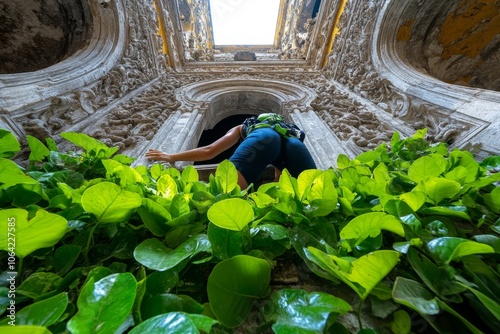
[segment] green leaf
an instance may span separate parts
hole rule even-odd
[[[414,189],[414,191],[419,191],[424,192],[433,203],[437,204],[446,198],[451,199],[460,192],[461,187],[460,183],[455,181],[442,178],[433,178],[420,182]]]
[[[120,186],[125,187],[130,184],[143,183],[143,179],[137,170],[131,167],[112,159],[104,159],[101,161],[107,172],[107,178],[110,179],[115,176],[120,177]]]
[[[50,155],[50,150],[38,139],[32,136],[28,135],[26,136],[28,143],[28,145],[31,151],[29,156],[29,160],[34,161],[38,161],[40,162]]]
[[[437,296],[444,297],[448,300],[457,301],[459,293],[463,292],[463,288],[456,284],[455,280],[450,275],[446,268],[437,265],[426,256],[413,247],[408,250],[407,258],[415,272],[431,291],[433,291]]]
[[[483,195],[485,202],[492,211],[498,214],[500,214],[500,187],[495,187],[491,192],[491,193]]]
[[[61,137],[78,146],[82,148],[90,154],[103,159],[110,158],[118,149],[118,147],[110,148],[100,141],[87,135],[83,133],[69,132],[65,132],[60,134]]]
[[[194,166],[190,165],[189,165],[185,167],[181,174],[181,178],[184,182],[189,183],[191,183],[199,181],[199,174],[197,170]]]
[[[110,182],[101,182],[85,190],[82,196],[82,205],[85,210],[95,215],[99,223],[120,223],[125,221],[132,212],[142,204],[142,198],[136,193],[135,193],[121,189],[118,185]]]
[[[168,229],[165,223],[173,219],[170,214],[163,206],[148,198],[143,198],[141,206],[136,209],[146,227],[156,236],[164,236]]]
[[[140,263],[148,268],[160,271],[164,271],[173,268],[184,261],[191,258],[200,253],[205,252],[211,252],[211,246],[206,235],[199,234],[192,237],[183,243],[174,250],[169,250],[162,242],[157,239],[147,239],[140,243],[134,250],[134,258]]]
[[[177,184],[171,175],[167,174],[164,174],[158,179],[157,184],[157,189],[160,195],[170,200],[177,194],[178,194],[178,189]]]
[[[0,233],[0,249],[9,251],[10,247],[9,242],[12,246],[12,240],[14,240],[15,248],[15,253],[18,257],[23,258],[30,254],[34,251],[41,248],[53,246],[64,236],[68,226],[68,222],[61,216],[47,212],[43,210],[38,210],[33,218],[28,221],[28,211],[21,209],[8,209],[0,211],[0,230],[7,231],[12,233]]]
[[[412,163],[408,170],[408,175],[411,180],[415,182],[419,182],[431,177],[436,177],[442,174],[446,169],[447,162],[445,158],[441,155],[437,154],[432,154],[419,158]]]
[[[468,286],[469,285],[462,284],[462,285],[475,295],[481,302],[491,313],[497,320],[500,320],[500,304],[481,292]]]
[[[14,185],[21,184],[37,184],[38,182],[33,178],[28,176],[12,161],[4,158],[0,158],[0,180],[1,188],[7,188]]]
[[[9,325],[7,326],[0,326],[0,332],[3,334],[52,334],[52,332],[46,328],[45,327],[28,325],[14,326]]]
[[[382,229],[392,232],[400,236],[404,236],[404,230],[401,222],[394,217],[394,216],[379,212],[369,212],[356,217],[349,222],[340,232],[340,237],[343,239],[356,239],[358,244],[368,237],[375,237],[379,235]]]
[[[71,244],[67,244],[57,248],[57,249],[54,253],[54,268],[58,273],[60,275],[64,275],[71,270],[81,251],[81,247],[76,245]]]
[[[245,200],[238,198],[230,198],[215,203],[210,207],[207,213],[208,219],[214,224],[220,227],[235,231],[240,231],[252,221],[254,216],[253,210],[250,204]]]
[[[12,157],[21,150],[20,144],[16,138],[11,132],[4,129],[0,129],[0,158],[7,158],[7,159]]]
[[[338,195],[335,187],[333,183],[333,176],[331,172],[326,171],[317,176],[313,181],[309,190],[306,196],[307,200],[309,203],[309,208],[315,208],[307,213],[314,217],[325,216],[327,215],[336,209]],[[299,174],[298,185],[300,190],[301,178],[304,173]]]
[[[352,310],[350,304],[340,298],[321,292],[308,292],[304,290],[296,289],[282,289],[272,295],[270,301],[273,305],[265,308],[265,318],[275,322],[272,327],[274,333],[278,334],[299,333],[323,333],[327,326],[331,313],[338,315],[343,315]]]
[[[242,324],[250,311],[254,302],[258,299],[267,295],[270,281],[271,267],[267,261],[246,255],[239,255],[230,259],[222,261],[215,266],[208,279],[207,286],[208,299],[213,312],[221,324],[230,328],[234,328]]]
[[[94,283],[93,279],[89,280],[84,286],[81,291],[77,301],[78,309],[78,313],[70,319],[67,324],[67,328],[70,332],[83,334],[90,333],[95,334],[100,333],[106,334],[115,332],[125,320],[130,313],[135,299],[137,283],[133,275],[129,273],[111,274],[110,275]]]
[[[394,267],[398,263],[400,254],[398,252],[390,250],[379,250],[362,256],[357,259],[347,258],[343,258],[327,254],[318,249],[312,247],[308,247],[306,253],[308,258],[322,268],[340,279],[349,286],[364,300],[370,292]]]
[[[38,302],[31,304],[16,312],[15,319],[16,326],[21,325],[31,325],[48,327],[56,323],[65,311],[68,304],[68,297],[66,293],[62,293]],[[7,318],[0,323],[0,325],[8,325],[9,318]]]
[[[416,211],[422,207],[422,206],[425,202],[427,197],[425,193],[416,191],[411,191],[413,192],[404,193],[399,196],[399,198],[407,204],[408,204],[413,211]]]
[[[235,189],[238,184],[238,176],[236,168],[233,163],[226,159],[220,163],[216,169],[215,176],[219,183],[220,184],[222,193],[230,193]]]
[[[349,258],[345,258],[327,254],[313,247],[308,247],[306,253],[307,257],[323,269],[340,279],[349,286],[364,300],[377,285],[398,263],[400,254],[398,252],[390,250],[379,250],[362,256],[357,259]]]
[[[53,292],[59,287],[62,281],[61,277],[53,273],[47,272],[35,272],[22,282],[20,286],[17,288],[16,293],[35,299],[46,294]]]
[[[391,329],[392,333],[397,334],[407,334],[411,332],[412,322],[412,321],[409,315],[406,311],[402,310],[399,310],[393,313],[394,318],[392,322],[391,323]]]
[[[427,248],[434,257],[447,264],[452,261],[468,255],[477,254],[494,253],[495,251],[491,246],[484,244],[465,239],[454,237],[442,237],[431,240],[427,245]]]
[[[435,207],[431,207],[420,210],[420,214],[421,213],[429,215],[439,215],[444,216],[455,217],[470,221],[471,219],[465,206],[433,206]]]
[[[219,227],[214,224],[209,224],[207,231],[207,235],[209,239],[212,246],[213,255],[217,258],[222,260],[230,258],[237,255],[243,254],[244,246],[243,234],[239,231],[235,231],[224,228]]]
[[[132,334],[141,334],[145,333],[152,334],[199,334],[201,329],[196,325],[199,323],[203,323],[203,331],[207,333],[210,332],[210,328],[217,323],[217,321],[206,316],[189,314],[178,312],[170,312],[165,314],[161,314],[146,320],[132,329],[129,333]]]
[[[186,295],[169,293],[160,294],[149,296],[143,300],[143,304],[141,308],[141,314],[143,319],[147,319],[158,315],[173,312],[183,312],[193,314],[201,314],[205,308],[191,297]]]
[[[440,309],[436,299],[418,282],[402,277],[397,277],[394,285],[392,294],[395,301],[412,309],[418,312],[422,315],[435,315],[439,313]]]

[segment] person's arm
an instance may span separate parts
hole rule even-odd
[[[147,159],[163,161],[172,163],[176,161],[202,161],[209,160],[231,147],[239,141],[240,137],[241,125],[231,128],[225,135],[214,142],[208,145],[201,147],[177,153],[170,154],[157,150],[150,149],[145,155]]]

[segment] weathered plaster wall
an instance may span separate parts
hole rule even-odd
[[[36,71],[53,65],[70,56],[85,46],[91,33],[93,24],[89,6],[86,1],[76,0],[67,1],[55,0],[44,0],[40,1],[30,0],[11,0],[0,2],[0,39],[1,43],[0,54],[0,73],[16,73]]]
[[[500,27],[500,1],[494,0],[456,0],[436,3],[428,1],[419,6],[415,4],[405,11],[404,23],[399,28],[397,36],[401,57],[406,60],[417,69],[447,83],[492,90],[500,91]]]

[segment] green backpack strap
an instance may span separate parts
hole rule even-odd
[[[249,134],[254,130],[260,128],[273,128],[277,132],[282,135],[282,137],[288,138],[293,137],[303,141],[305,137],[305,133],[299,128],[294,124],[286,123],[283,116],[279,114],[273,113],[264,113],[257,116],[253,116],[245,120],[242,125],[242,131],[245,138]]]

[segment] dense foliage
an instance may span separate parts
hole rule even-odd
[[[444,143],[430,144],[425,139],[425,129],[404,140],[396,132],[391,142],[351,159],[339,155],[337,167],[326,170],[306,170],[295,180],[285,169],[278,182],[264,184],[254,191],[238,188],[236,170],[229,161],[222,162],[207,182],[200,181],[196,169],[190,165],[181,171],[158,164],[132,167],[133,160],[85,134],[64,133],[60,136],[75,145],[79,152],[59,152],[54,140],[43,142],[28,135],[29,166],[22,168],[12,160],[22,147],[10,132],[0,129],[0,260],[3,270],[0,281],[0,332],[8,333],[230,333],[242,325],[257,300],[264,303],[261,328],[278,333],[346,333],[347,329],[338,321],[338,317],[349,312],[360,313],[363,305],[370,303],[377,316],[386,320],[387,326],[373,329],[364,328],[359,332],[406,333],[418,331],[417,325],[440,332],[490,332],[500,328],[500,278],[499,274],[500,230],[500,157],[489,157],[479,164],[468,151],[449,150]],[[309,292],[299,289],[271,290],[270,279],[273,268],[292,252],[301,257],[312,274],[352,289],[360,298],[356,306],[325,292]]]

